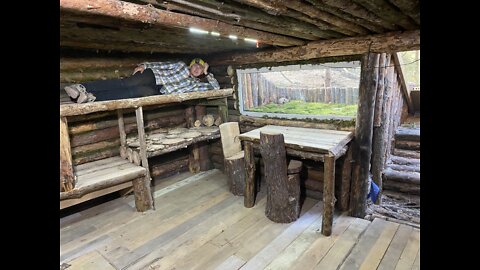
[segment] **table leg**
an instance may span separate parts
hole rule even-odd
[[[333,216],[335,201],[334,192],[335,194],[335,156],[329,153],[324,156],[324,178],[323,201],[323,209],[322,230],[322,234],[326,236],[330,236],[332,232],[333,220]]]
[[[244,203],[244,207],[250,208],[254,206],[255,200],[255,162],[252,142],[243,142],[244,146],[245,173],[245,184]]]

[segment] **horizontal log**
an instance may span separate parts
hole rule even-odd
[[[69,134],[73,135],[90,131],[100,129],[111,127],[118,126],[118,119],[112,115],[112,119],[106,120],[101,120],[77,123],[73,124],[69,129]],[[173,116],[183,115],[184,111],[183,107],[178,109],[174,109],[166,111],[164,110],[157,112],[144,112],[144,120],[149,121],[158,118],[167,118]],[[124,115],[124,124],[136,123],[136,119],[135,115],[131,114],[132,115]]]
[[[418,165],[406,165],[392,164],[394,163],[390,164],[389,163],[388,167],[394,170],[399,171],[416,172],[420,173],[420,166]]]
[[[420,129],[415,129],[399,127],[396,131],[395,134],[395,138],[396,140],[415,141],[420,141]]]
[[[389,167],[387,167],[383,172],[383,177],[384,181],[391,181],[402,182],[420,185],[420,173],[416,172],[406,171],[396,171]]]
[[[410,226],[415,228],[420,229],[420,224],[415,223],[402,220],[390,217],[385,216],[380,214],[373,213],[372,215],[372,219],[375,218],[379,218],[384,220],[393,222],[401,224],[406,224],[404,225]]]
[[[407,165],[420,166],[420,159],[417,159],[404,157],[392,155],[390,157],[391,162],[395,163],[393,164],[403,165]]]
[[[367,9],[360,5],[350,0],[324,0],[320,1],[316,0],[306,0],[316,7],[320,9],[324,7],[333,7],[337,8],[347,14],[351,14],[355,18],[360,18],[366,21],[373,23],[389,30],[398,30],[399,28],[394,24],[384,20],[379,17]],[[332,11],[326,10],[330,13]]]
[[[90,70],[83,71],[65,72],[60,72],[60,82],[73,83],[79,83],[98,80],[119,79],[128,77],[132,75],[133,69],[129,68],[124,68],[120,69],[115,69],[107,70],[109,69],[99,70],[94,70],[96,71]]]
[[[84,187],[76,188],[69,192],[60,192],[60,200],[70,199],[75,198],[79,198],[88,193],[106,188],[123,183],[128,181],[132,181],[137,178],[142,178],[145,173],[144,171],[136,173],[136,175],[128,175],[122,175],[111,179],[107,181],[100,182],[90,185]]]
[[[285,46],[304,44],[301,40],[289,37],[274,34],[233,25],[209,19],[157,9],[151,6],[147,6],[115,0],[89,0],[88,4],[81,0],[60,0],[60,6],[61,10],[75,13],[90,14],[96,16],[104,16],[120,18],[124,20],[131,21],[140,22],[151,27],[171,27],[187,29],[193,27],[202,29],[208,31],[214,31],[220,33],[222,36],[235,35],[242,38],[254,38],[261,41],[266,44]]]
[[[406,150],[394,148],[393,153],[394,155],[407,158],[420,159],[420,152],[418,151]]]
[[[134,108],[142,106],[157,105],[177,103],[181,103],[181,102],[194,99],[211,98],[221,98],[230,96],[233,92],[233,89],[222,89],[218,90],[211,90],[207,91],[183,93],[166,95],[160,95],[137,98],[126,99],[94,102],[79,104],[66,104],[60,106],[60,116],[68,116],[86,114],[102,111],[107,111],[119,109]]]
[[[420,142],[416,141],[410,141],[396,140],[395,143],[395,148],[409,150],[420,150]]]
[[[368,52],[377,53],[391,53],[401,51],[418,50],[420,47],[420,30],[411,30],[413,31],[393,32],[376,35],[329,40],[315,41],[310,42],[305,45],[286,48],[266,50],[261,52],[249,53],[236,53],[224,54],[210,60],[209,64],[216,65],[229,65],[227,64],[237,65],[257,63],[276,63],[288,61],[293,61],[306,60],[329,57],[352,55],[360,55]]]
[[[317,122],[311,122],[291,120],[262,118],[240,115],[240,125],[249,125],[255,127],[262,127],[266,125],[290,126],[293,127],[316,128],[320,129],[343,130],[350,129],[347,131],[354,131],[355,123],[353,122],[351,127],[340,127],[334,124]]]
[[[98,142],[115,138],[119,138],[119,132],[118,125],[111,127],[92,131],[76,135],[71,137],[71,143],[72,147],[84,145]],[[153,119],[147,122],[145,126],[145,130],[150,131],[154,129],[177,126],[177,125],[184,124],[184,119],[183,115],[179,115],[171,117],[165,118],[161,118]],[[132,123],[125,125],[125,132],[128,134],[137,132],[137,127],[136,123]]]
[[[408,194],[420,195],[420,185],[413,184],[400,182],[390,181],[385,181],[384,179],[383,185],[383,189],[386,190],[390,190]]]
[[[163,176],[169,174],[173,172],[180,172],[188,169],[188,156],[184,156],[186,157],[179,159],[166,163],[152,165],[150,169],[150,173],[152,177],[156,177]]]
[[[125,68],[130,68],[132,72],[135,67],[140,63],[149,61],[152,62],[156,61],[151,59],[145,58],[118,58],[96,57],[80,58],[64,57],[60,57],[60,72],[76,70],[95,69]]]
[[[117,146],[115,147],[114,147],[102,149],[98,151],[84,155],[77,155],[73,156],[73,163],[74,165],[78,165],[98,160],[115,156],[119,156],[120,152],[119,147]]]
[[[89,153],[96,152],[103,149],[116,147],[120,146],[120,141],[119,137],[114,139],[108,140],[90,144],[88,144],[72,148],[72,155],[76,156],[79,155],[88,155]]]

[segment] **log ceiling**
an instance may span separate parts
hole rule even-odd
[[[320,42],[330,40],[379,36],[392,32],[401,33],[406,30],[420,30],[420,15],[419,0],[293,0],[289,1],[277,0],[133,0],[128,1],[110,0],[60,0],[60,45],[64,48],[97,51],[186,54],[199,54],[203,55],[247,52],[254,53],[266,49],[307,46],[313,42]],[[209,33],[203,34],[192,32],[190,27],[220,34],[215,36]],[[229,38],[230,34],[238,37],[236,39]],[[259,40],[253,42],[244,38]]]

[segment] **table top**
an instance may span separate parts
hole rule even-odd
[[[239,139],[245,141],[250,141],[255,143],[259,143],[260,137],[260,132],[269,133],[279,133],[283,134],[286,148],[292,148],[292,149],[325,154],[330,153],[336,156],[344,146],[352,140],[353,136],[353,132],[332,130],[309,128],[292,127],[268,125],[263,127],[256,129],[250,131],[239,135]]]

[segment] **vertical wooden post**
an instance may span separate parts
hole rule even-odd
[[[189,171],[192,173],[197,173],[201,171],[200,164],[200,151],[199,146],[197,143],[190,145],[189,164]]]
[[[191,161],[199,164],[192,164],[189,166],[191,173],[199,171],[206,171],[210,169],[212,165],[209,157],[208,150],[208,144],[203,142],[199,142],[192,145],[192,150],[190,155],[191,157]],[[202,121],[202,117],[206,115],[206,106],[200,105],[196,105],[195,110],[196,120]],[[194,155],[198,154],[198,160]],[[194,151],[197,152],[198,150],[198,153],[193,153]]]
[[[333,220],[334,207],[336,199],[334,195],[335,191],[335,156],[330,153],[325,155],[324,156],[324,178],[323,201],[323,208],[322,229],[321,231],[324,236],[330,236],[332,232]]]
[[[350,195],[351,175],[351,167],[352,152],[351,147],[349,147],[343,158],[343,164],[341,170],[341,180],[339,188],[339,192],[338,208],[340,211],[344,211],[348,210],[349,206]]]
[[[68,125],[66,117],[60,117],[60,192],[65,192],[70,191],[74,189],[76,180],[74,175],[73,168],[71,150],[70,140],[68,130]]]
[[[224,98],[224,101],[225,105],[219,105],[218,107],[218,111],[220,118],[221,116],[222,123],[224,123],[228,122],[228,109],[227,98]]]
[[[352,143],[353,149],[353,158],[355,161],[352,179],[352,186],[350,202],[351,215],[357,217],[363,218],[366,213],[366,206],[370,161],[372,149],[373,123],[378,74],[379,54],[373,53],[368,53],[362,57],[362,63],[361,78],[359,92],[359,97],[355,133],[355,139]]]
[[[381,53],[379,61],[378,80],[375,105],[372,144],[372,154],[371,169],[373,180],[378,186],[382,190],[383,183],[382,178],[382,173],[385,163],[385,139],[384,135],[385,123],[385,116],[386,112],[384,110],[388,93],[386,93],[385,80],[387,73],[386,65],[390,62],[390,54]],[[381,201],[381,192],[374,203],[379,204]]]
[[[195,111],[193,106],[190,106],[186,108],[184,114],[186,123],[188,128],[194,127],[195,117]]]
[[[121,157],[125,159],[128,158],[128,157],[126,149],[127,145],[126,142],[126,135],[124,121],[123,111],[122,109],[118,109],[117,112],[118,121],[120,140],[121,145],[120,148],[120,153]]]
[[[140,106],[135,110],[137,123],[138,135],[140,146],[140,154],[142,162],[142,166],[146,169],[146,176],[143,178],[137,179],[133,181],[133,185],[135,197],[135,202],[137,210],[141,212],[154,208],[150,185],[151,184],[151,180],[148,161],[147,157],[146,144],[144,125],[143,116],[143,108]]]
[[[248,208],[253,207],[255,202],[255,163],[253,146],[252,142],[244,141],[244,145],[245,167],[245,185],[244,202],[244,206]]]

